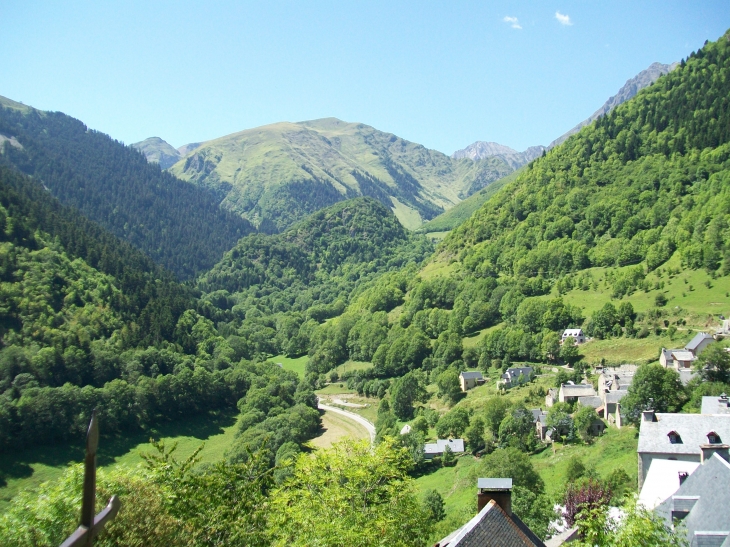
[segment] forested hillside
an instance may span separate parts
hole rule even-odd
[[[311,343],[311,336],[322,321],[341,314],[347,305],[363,288],[373,284],[382,274],[402,269],[414,272],[417,265],[430,255],[433,249],[424,237],[409,234],[388,209],[371,198],[355,198],[332,206],[312,215],[280,234],[267,236],[259,234],[245,237],[209,272],[200,278],[198,286],[205,294],[204,298],[218,307],[229,310],[233,318],[221,331],[232,334],[234,342],[246,348],[243,353],[248,357],[284,353],[291,355],[306,353]],[[389,296],[391,308],[401,302],[405,289],[405,285]]]
[[[442,373],[456,375],[462,366],[506,366],[514,360],[552,362],[560,359],[559,330],[582,325],[591,336],[636,338],[665,332],[671,320],[681,326],[686,313],[679,309],[670,315],[655,271],[676,254],[680,261],[667,274],[673,276],[680,271],[703,268],[714,277],[730,274],[730,247],[726,236],[730,217],[730,45],[725,37],[692,55],[674,71],[529,166],[446,239],[433,262],[418,275],[403,272],[384,279],[355,298],[343,316],[328,323],[311,337],[309,371],[322,374],[354,354],[375,364],[371,373],[381,377],[398,376],[416,367],[432,370],[432,381]],[[572,289],[594,291],[599,281],[616,301],[589,316],[561,296]],[[656,291],[656,307],[637,313],[627,296],[639,291]],[[390,307],[372,304],[403,288],[407,290],[402,306],[385,316]],[[500,323],[502,328],[490,329],[465,351],[463,338]],[[368,352],[353,352],[363,331],[371,338]],[[588,268],[605,267],[594,275]]]
[[[238,239],[255,230],[247,220],[219,209],[217,199],[205,190],[177,179],[153,164],[149,164],[141,153],[99,132],[88,129],[83,123],[61,113],[39,111],[28,107],[18,108],[16,103],[0,98],[0,134],[10,140],[0,139],[0,163],[11,166],[39,181],[64,204],[73,206],[120,238],[126,240],[182,279],[189,279],[213,266]]]
[[[183,286],[143,254],[61,204],[32,179],[0,166],[0,376],[0,451],[40,443],[50,443],[76,438],[86,430],[90,409],[97,408],[103,418],[106,433],[134,430],[201,412],[236,407],[252,386],[263,389],[274,384],[281,396],[280,411],[291,408],[306,423],[290,434],[280,434],[281,442],[302,441],[317,428],[318,416],[295,405],[314,406],[310,391],[297,391],[298,378],[273,365],[248,363],[217,333],[213,322],[224,312],[196,299],[189,288]],[[247,425],[261,432],[266,430],[265,415]]]
[[[279,123],[235,133],[204,143],[170,168],[170,173],[214,191],[224,207],[250,219],[263,232],[281,231],[309,214],[337,202],[360,196],[373,197],[392,210],[404,226],[413,229],[514,169],[497,157],[475,162],[467,159],[455,160],[441,153],[362,124],[350,123],[331,118],[297,123]]]

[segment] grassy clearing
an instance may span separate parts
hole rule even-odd
[[[538,454],[531,456],[532,463],[543,479],[546,486],[546,492],[550,495],[558,494],[565,485],[567,465],[570,458],[577,455],[587,467],[595,469],[599,476],[605,478],[614,470],[622,468],[636,484],[638,471],[636,453],[638,442],[638,432],[632,426],[626,426],[619,430],[612,427],[608,428],[602,436],[597,438],[593,444],[587,445],[582,444],[564,445],[556,442],[555,453],[549,448]]]
[[[334,443],[349,437],[355,439],[370,439],[370,435],[365,428],[356,422],[346,417],[333,412],[325,412],[322,416],[322,426],[319,435],[308,442],[308,445],[314,448],[329,448]]]
[[[202,461],[211,462],[221,458],[234,439],[236,430],[236,415],[231,413],[217,416],[196,416],[182,423],[165,424],[151,431],[115,437],[101,437],[97,464],[101,467],[135,466],[143,462],[140,453],[153,450],[149,442],[150,437],[164,440],[169,446],[173,441],[178,443],[175,454],[178,459],[185,459],[204,442],[205,446],[200,455]],[[4,480],[0,489],[0,513],[6,509],[10,500],[21,491],[34,488],[42,483],[59,477],[69,464],[82,462],[84,457],[84,441],[80,438],[77,443],[62,445],[36,447],[9,454],[0,455],[0,472]]]
[[[431,279],[437,277],[447,277],[453,274],[458,269],[458,263],[454,261],[449,263],[439,260],[433,260],[426,265],[418,274],[423,280]]]
[[[292,358],[282,355],[269,358],[269,361],[279,364],[286,370],[290,370],[296,372],[300,378],[303,378],[305,374],[305,367],[309,357],[306,355],[296,358]]]
[[[675,255],[659,269],[645,276],[651,287],[649,291],[639,290],[619,300],[611,297],[612,288],[606,283],[605,276],[608,271],[619,272],[635,266],[619,268],[591,268],[583,271],[590,274],[595,282],[590,290],[573,289],[564,294],[563,298],[566,302],[581,307],[586,317],[599,309],[607,302],[613,302],[616,307],[623,301],[630,301],[637,312],[645,312],[655,307],[655,299],[660,292],[669,300],[664,308],[669,314],[676,314],[686,320],[688,326],[699,328],[706,328],[716,324],[716,320],[707,321],[709,315],[730,314],[730,276],[724,276],[714,279],[704,270],[692,270],[682,269],[679,256]],[[669,275],[668,270],[682,270],[681,273]],[[552,293],[548,298],[557,297],[557,289]]]
[[[372,368],[373,364],[370,362],[353,361],[349,360],[344,363],[335,367],[335,371],[340,375],[346,372],[349,372],[361,370],[366,370]]]

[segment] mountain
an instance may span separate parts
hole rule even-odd
[[[492,142],[477,141],[464,149],[459,150],[453,153],[452,157],[456,159],[467,158],[474,160],[481,160],[495,157],[501,159],[506,163],[514,170],[518,169],[541,155],[546,148],[542,146],[532,146],[522,152],[518,152],[506,146]]]
[[[416,233],[446,232],[452,230],[457,227],[465,221],[488,200],[502,188],[514,180],[524,167],[523,167],[496,181],[472,195],[450,209],[421,226]]]
[[[573,128],[550,143],[547,148],[550,149],[565,141],[569,137],[578,132],[584,127],[590,124],[601,116],[610,112],[619,105],[635,96],[640,90],[652,84],[661,76],[670,72],[676,68],[679,63],[665,64],[655,62],[635,76],[627,81],[614,96],[610,97],[601,107],[588,118],[577,125]]]
[[[616,94],[608,99],[596,112],[567,132],[553,141],[546,147],[539,145],[530,147],[523,152],[518,152],[506,146],[493,142],[478,141],[451,154],[454,159],[467,158],[474,160],[480,160],[490,158],[498,158],[502,160],[515,170],[542,155],[543,151],[550,149],[565,141],[568,137],[576,133],[581,129],[612,110],[620,104],[632,98],[642,89],[652,84],[661,76],[673,70],[679,63],[663,64],[655,62],[646,69],[627,81]]]
[[[365,125],[328,118],[298,123],[284,122],[247,130],[203,143],[170,168],[168,172],[214,192],[224,208],[251,220],[263,232],[281,231],[307,215],[334,203],[359,196],[373,197],[391,209],[405,227],[415,228],[512,170],[502,159],[494,158],[478,162],[452,159],[441,153]]]
[[[38,180],[63,203],[76,208],[89,218],[136,247],[183,279],[189,279],[213,266],[239,238],[255,230],[247,220],[219,208],[217,198],[205,189],[184,182],[148,163],[140,152],[87,127],[81,122],[61,113],[40,111],[0,97],[0,133],[3,137],[0,150],[0,163],[8,165]]]
[[[141,151],[150,163],[159,163],[161,169],[166,169],[178,161],[181,157],[181,153],[159,137],[152,137],[140,142],[132,144],[131,146]]]

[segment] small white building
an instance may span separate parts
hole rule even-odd
[[[568,403],[575,402],[581,397],[593,397],[597,395],[592,385],[586,384],[573,384],[572,382],[567,384],[561,384],[558,397],[559,401]]]
[[[442,456],[444,451],[447,446],[450,448],[452,453],[456,454],[464,452],[464,443],[463,439],[439,439],[434,443],[426,443],[424,446],[424,455],[425,459],[432,459],[437,456]]]
[[[561,345],[567,338],[571,337],[574,339],[576,344],[581,344],[585,342],[585,336],[581,328],[576,329],[565,329],[562,335],[561,340]]]

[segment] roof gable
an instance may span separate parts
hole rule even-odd
[[[708,443],[707,433],[714,432],[722,439],[730,439],[730,414],[723,415],[681,414],[657,413],[655,422],[641,421],[637,452],[642,453],[692,454],[699,455],[701,451],[700,446]],[[669,435],[672,432],[676,433],[681,441],[672,443]]]
[[[447,546],[452,547],[544,547],[544,543],[514,514],[510,516],[505,513],[493,499],[483,509],[460,530],[458,534]]]
[[[710,340],[710,341],[714,340],[712,336],[704,332],[698,332],[693,338],[685,347],[686,350],[692,351],[696,350],[705,340]]]

